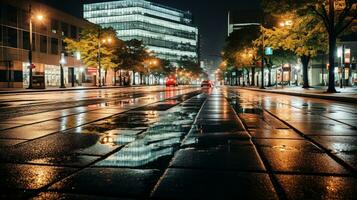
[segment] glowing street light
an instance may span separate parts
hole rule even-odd
[[[291,27],[293,25],[293,21],[291,20],[285,20],[281,22],[278,24],[282,27]]]
[[[44,20],[44,16],[42,14],[38,14],[37,16],[36,14],[36,19],[39,21],[43,21]]]
[[[33,70],[34,66],[32,62],[32,45],[33,47],[32,40],[33,40],[32,33],[33,35],[32,25],[33,19],[37,19],[37,21],[42,21],[44,20],[44,16],[43,15],[39,13],[35,15],[32,12],[32,7],[30,2],[29,7],[29,12],[30,16],[29,25],[29,60],[29,84],[28,89],[32,89],[33,87],[32,83],[33,81],[33,73],[32,68]]]

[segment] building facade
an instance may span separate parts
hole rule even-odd
[[[80,19],[35,1],[31,2],[32,14],[29,13],[29,1],[23,0],[18,0],[14,1],[8,0],[2,0],[0,3],[0,60],[0,87],[5,88],[26,88],[29,83],[29,48],[30,44],[29,29],[30,16],[32,16],[33,37],[32,48],[33,51],[32,56],[34,67],[33,72],[33,77],[43,81],[45,87],[60,86],[60,60],[62,59],[64,70],[64,81],[67,86],[75,86],[87,83],[92,85],[95,78],[96,70],[82,66],[82,62],[73,56],[65,54],[65,46],[63,39],[67,37],[72,38],[78,38],[81,29],[89,25],[88,21]],[[41,13],[42,20],[35,19]]]
[[[149,49],[149,50],[154,52],[156,56],[162,59],[166,59],[172,61],[176,61],[185,56],[197,60],[198,58],[197,50],[198,36],[198,29],[193,25],[192,16],[190,13],[143,0],[121,0],[119,1],[113,1],[98,3],[84,4],[84,18],[93,23],[98,24],[104,27],[113,27],[116,31],[119,38],[125,41],[127,40],[136,39],[141,40]]]

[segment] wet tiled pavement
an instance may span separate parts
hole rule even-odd
[[[74,92],[59,99],[25,95],[34,107],[30,107],[18,102],[13,104],[1,99],[7,106],[8,111],[0,113],[4,120],[0,125],[0,199],[258,199],[352,199],[357,196],[356,170],[357,162],[357,129],[352,121],[357,117],[356,107],[352,105],[294,97],[236,90],[227,88],[204,89],[194,88],[164,89],[159,87],[148,91],[136,89],[118,92],[118,90],[83,93]],[[17,113],[11,118],[11,112]]]

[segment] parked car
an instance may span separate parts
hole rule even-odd
[[[178,84],[176,78],[171,78],[173,77],[166,79],[166,87],[170,87],[171,86],[175,87],[179,85]]]
[[[211,81],[209,80],[205,80],[201,82],[201,87],[212,87],[213,85]]]

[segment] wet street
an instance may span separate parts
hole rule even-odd
[[[212,89],[195,87],[167,88],[159,86],[112,89],[33,93],[0,95],[0,199],[180,199],[354,199],[357,195],[357,106],[353,104],[258,92],[226,87]]]

